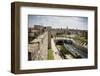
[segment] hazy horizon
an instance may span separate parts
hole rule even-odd
[[[47,26],[51,26],[53,28],[67,28],[67,27],[71,29],[75,29],[86,30],[88,29],[88,17],[83,17],[69,16],[52,16],[38,15],[29,15],[28,18],[28,27],[34,27],[34,25],[41,25],[46,27]]]

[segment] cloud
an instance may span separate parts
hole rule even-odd
[[[88,18],[86,17],[82,17],[68,16],[64,17],[66,16],[51,16],[37,15],[29,15],[28,18],[28,25],[29,27],[33,27],[35,25],[39,25],[48,26],[52,26],[52,28],[68,28],[66,27],[77,29],[87,30],[88,22]]]

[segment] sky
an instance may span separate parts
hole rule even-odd
[[[75,29],[86,30],[88,29],[88,17],[84,17],[70,16],[52,16],[38,15],[28,15],[28,27],[34,27],[34,25],[50,26],[53,28],[67,28],[67,27],[71,29]]]

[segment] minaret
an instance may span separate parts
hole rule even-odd
[[[66,32],[66,36],[68,33],[68,27],[67,25]]]
[[[68,25],[67,27],[67,32],[68,30]]]

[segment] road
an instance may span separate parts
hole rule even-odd
[[[65,44],[65,46],[68,50],[69,49],[70,52],[74,54],[76,53],[81,55],[82,58],[87,58],[87,54],[80,50],[79,50],[72,45],[68,44]]]

